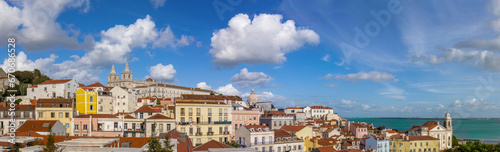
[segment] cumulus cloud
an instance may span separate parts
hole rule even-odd
[[[225,95],[239,95],[242,93],[239,91],[234,87],[233,86],[232,84],[227,84],[227,85],[219,87],[217,90],[218,93]]]
[[[286,61],[286,54],[299,49],[306,44],[314,45],[319,43],[319,38],[318,34],[311,30],[301,27],[296,27],[294,20],[288,20],[282,24],[283,15],[275,14],[264,14],[254,15],[253,20],[251,20],[247,14],[238,14],[229,21],[227,28],[221,29],[214,32],[211,41],[212,48],[209,52],[213,57],[213,62],[219,65],[231,67],[241,63],[254,64],[280,64]]]
[[[201,82],[197,84],[197,88],[210,90],[211,88],[212,90],[212,87],[206,84],[208,83],[205,82]]]
[[[189,37],[178,39],[173,36],[173,32],[168,27],[161,30],[157,29],[155,24],[148,14],[146,17],[137,19],[135,23],[126,26],[124,25],[117,25],[107,30],[101,31],[101,39],[86,53],[82,56],[74,55],[70,57],[74,60],[67,60],[60,63],[54,63],[54,59],[58,56],[52,55],[48,58],[41,58],[34,61],[28,60],[25,53],[20,53],[18,59],[20,63],[18,68],[21,70],[26,69],[33,69],[35,65],[43,72],[55,79],[62,78],[71,78],[76,79],[85,84],[87,81],[94,82],[99,79],[95,76],[103,69],[110,68],[112,64],[122,64],[128,61],[135,61],[129,55],[134,48],[144,48],[153,45],[153,47],[163,47],[170,46],[174,47],[181,46],[189,44]],[[172,73],[156,73],[152,72],[151,77],[161,80],[170,81],[174,81]],[[52,65],[43,66],[35,62],[40,61],[50,62]],[[167,41],[172,41],[172,43],[153,44],[158,41],[164,42]],[[5,64],[7,59],[4,59],[4,66]]]
[[[176,73],[176,70],[175,70],[173,65],[172,64],[164,65],[160,63],[154,66],[151,66],[149,71],[150,73],[150,77],[155,80],[159,80],[168,82],[172,82],[176,80],[175,79],[174,77]]]
[[[100,79],[95,75],[91,73],[95,72],[93,69],[79,70],[78,67],[74,67],[77,65],[74,61],[65,61],[61,63],[55,63],[55,61],[58,57],[57,55],[53,54],[46,58],[40,58],[33,61],[33,60],[28,59],[26,53],[21,51],[18,54],[16,58],[16,71],[32,71],[35,69],[39,69],[42,73],[47,75],[53,79],[68,79],[68,78],[77,80],[77,82],[84,83],[89,83],[98,81]],[[0,65],[3,69],[8,69],[8,59],[5,59],[2,65]]]
[[[154,9],[159,9],[157,8],[163,7],[167,0],[150,0],[150,2],[153,6]]]
[[[89,0],[55,0],[48,3],[45,1],[20,1],[12,4],[19,5],[17,6],[10,6],[5,0],[0,0],[0,9],[2,12],[0,15],[0,39],[6,39],[10,37],[16,37],[18,44],[23,45],[23,49],[31,51],[59,48],[60,46],[71,49],[81,49],[86,48],[88,43],[79,43],[78,38],[80,34],[78,30],[72,29],[68,27],[65,28],[55,21],[58,17],[65,9],[80,8],[82,12],[87,12],[89,8]],[[0,44],[4,44],[7,42],[3,40]]]
[[[413,57],[413,62],[419,62],[423,61],[431,64],[438,65],[446,62],[467,63],[472,64],[478,67],[489,70],[496,71],[500,71],[500,55],[496,53],[487,50],[481,51],[465,51],[461,49],[453,48],[446,50],[439,56],[433,54],[426,56]]]
[[[371,71],[373,72],[364,73],[366,72],[361,72],[352,74],[342,75],[338,75],[334,78],[339,79],[341,79],[346,80],[352,82],[362,81],[369,80],[367,81],[381,82],[390,81],[397,82],[398,80],[395,76],[387,73],[375,71]]]
[[[258,86],[265,87],[267,83],[273,79],[272,77],[262,72],[249,72],[247,68],[244,68],[239,71],[241,72],[236,74],[229,80],[232,82],[236,85],[242,88],[245,88],[253,86]]]

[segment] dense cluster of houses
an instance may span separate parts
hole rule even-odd
[[[220,151],[298,152],[307,151],[362,151],[395,152],[407,151],[414,152],[428,152],[439,151],[451,147],[452,128],[450,115],[446,113],[442,124],[437,121],[430,121],[420,126],[413,126],[409,131],[398,131],[390,129],[377,129],[372,123],[350,122],[336,114],[333,108],[320,106],[290,107],[276,110],[270,101],[260,102],[253,89],[246,101],[237,96],[221,95],[211,90],[178,86],[155,81],[150,78],[143,81],[132,80],[132,74],[127,65],[120,78],[113,68],[108,77],[108,87],[98,82],[87,85],[81,84],[72,79],[50,80],[28,87],[26,96],[18,96],[22,101],[13,108],[5,101],[0,109],[0,145],[6,150],[18,144],[22,151],[40,151],[47,140],[50,128],[55,137],[55,143],[66,151],[148,151],[148,140],[152,137],[158,138],[162,141],[168,137],[176,152],[207,151],[213,152]],[[14,144],[10,141],[15,134]],[[7,113],[14,111],[13,117]]]

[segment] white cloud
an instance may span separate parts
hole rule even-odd
[[[443,52],[439,57],[433,54],[428,56],[413,57],[413,61],[416,62],[423,61],[432,64],[438,65],[446,62],[467,63],[472,63],[476,66],[484,69],[496,71],[500,71],[500,55],[490,51],[485,50],[483,51],[465,51],[460,49],[452,48]]]
[[[150,0],[151,5],[152,4],[154,9],[157,9],[164,6],[167,0]]]
[[[219,65],[226,66],[235,66],[241,63],[254,64],[280,64],[287,60],[286,59],[285,55],[300,48],[306,43],[314,45],[319,43],[319,38],[318,34],[311,30],[301,27],[296,27],[294,21],[288,20],[283,23],[281,22],[283,17],[278,14],[273,15],[269,14],[264,14],[254,15],[253,20],[250,20],[249,16],[245,14],[238,14],[229,21],[227,28],[221,29],[213,33],[211,40],[212,49],[210,51],[213,57],[213,62]]]
[[[330,61],[330,56],[331,55],[327,54],[323,57],[322,58],[321,60],[328,62]]]
[[[364,73],[366,72],[361,72],[353,74],[342,75],[338,75],[337,74],[336,79],[341,79],[346,80],[352,82],[362,81],[367,80],[376,82],[380,82],[391,81],[395,82],[399,81],[395,76],[387,73],[382,72],[372,71],[373,72]]]
[[[465,41],[459,42],[455,45],[455,47],[462,48],[471,48],[484,50],[496,51],[500,51],[500,37],[498,34],[497,37],[492,39],[470,39]],[[500,32],[500,2],[496,0],[493,0],[491,5],[490,6],[492,7],[491,11],[494,16],[496,16],[495,20],[490,21],[490,26],[492,30],[496,32]]]
[[[205,82],[201,82],[197,84],[197,88],[210,90],[211,88],[212,90],[212,87],[206,84],[208,83]]]
[[[234,87],[233,86],[232,84],[227,84],[226,86],[222,86],[217,89],[217,92],[222,94],[225,95],[239,95],[242,93],[240,92]]]
[[[176,70],[175,70],[173,65],[172,64],[164,65],[160,63],[154,66],[151,66],[149,71],[150,73],[150,77],[155,80],[158,80],[170,82],[176,81],[174,77],[176,73]]]
[[[241,72],[236,74],[229,80],[232,82],[236,85],[242,88],[245,88],[258,85],[262,87],[266,87],[266,83],[274,79],[272,77],[262,72],[248,72],[248,68],[244,68],[239,71]]]
[[[32,71],[35,69],[39,69],[42,73],[47,75],[53,79],[68,79],[68,78],[77,80],[77,82],[84,83],[89,83],[98,81],[100,79],[95,75],[91,73],[96,72],[91,69],[83,70],[79,69],[74,61],[65,61],[61,63],[54,63],[58,56],[52,54],[47,58],[40,58],[33,61],[33,60],[28,59],[26,54],[22,51],[17,54],[16,60],[16,70],[21,71]],[[8,66],[8,59],[5,59],[3,63],[0,67],[6,69]]]
[[[174,37],[169,27],[159,31],[149,15],[148,14],[145,18],[136,20],[136,22],[127,26],[123,25],[117,25],[107,30],[100,31],[102,38],[92,46],[89,51],[82,56],[74,55],[70,57],[74,60],[67,60],[60,63],[54,63],[54,61],[57,56],[51,54],[51,57],[43,59],[38,59],[34,61],[24,59],[20,56],[18,60],[23,61],[24,64],[19,64],[19,69],[33,69],[33,61],[43,73],[55,79],[64,78],[72,78],[85,84],[87,81],[94,82],[100,80],[95,76],[103,69],[110,68],[112,64],[119,64],[124,63],[127,61],[134,61],[134,58],[129,56],[130,52],[135,48],[144,48],[148,46],[158,47],[173,46],[171,47],[184,46],[193,39],[191,38],[182,38],[182,44],[177,44],[180,40]],[[56,35],[52,34],[47,38],[47,35],[36,37],[37,38],[50,39],[56,41],[60,38],[67,40],[72,39],[56,33]],[[160,79],[170,81],[175,80],[169,78],[168,74],[156,74],[152,77],[156,76]],[[48,59],[52,65],[43,66],[37,63]],[[174,43],[152,44],[157,41],[166,42],[170,40]],[[5,7],[3,1],[0,1],[0,7]],[[27,11],[31,9],[24,7],[23,11]],[[68,47],[63,44],[58,44],[57,46]],[[71,7],[77,6],[76,4],[72,4]],[[56,16],[61,12],[56,12],[55,16]],[[0,34],[4,29],[0,28]],[[10,10],[16,11],[15,7]],[[49,44],[48,42],[40,41],[41,42]],[[170,33],[173,37],[168,37]],[[27,55],[23,53],[22,55]],[[58,31],[50,31],[54,32]]]
[[[334,75],[333,75],[329,73],[327,74],[323,77],[317,78],[320,80],[324,80],[332,78]]]
[[[383,95],[387,97],[399,100],[403,100],[406,99],[405,92],[404,90],[387,84],[385,84],[386,86],[386,88],[380,91],[379,92],[380,95]]]
[[[295,101],[287,99],[287,98],[273,93],[271,92],[264,91],[260,92],[256,92],[257,97],[258,95],[259,101],[271,101],[273,105],[274,105],[277,107],[289,107],[296,106],[296,105]],[[245,101],[250,94],[250,92],[248,92],[243,94],[241,96]]]
[[[343,110],[354,110],[358,109],[359,110],[372,111],[375,110],[370,108],[374,107],[366,104],[357,103],[359,102],[352,100],[350,100],[342,99],[339,103],[335,104],[335,106],[342,109]]]
[[[16,37],[18,44],[23,45],[23,49],[30,51],[35,50],[41,50],[58,48],[60,46],[71,49],[79,49],[86,48],[88,43],[79,43],[78,41],[79,31],[69,28],[63,28],[56,20],[61,13],[66,9],[71,8],[82,8],[82,12],[87,12],[89,8],[89,0],[55,0],[48,3],[45,1],[21,1],[17,3],[12,3],[20,6],[10,6],[4,0],[0,0],[0,9],[2,12],[0,15],[0,39],[6,39],[9,37]],[[3,40],[0,44],[4,44],[7,42]]]

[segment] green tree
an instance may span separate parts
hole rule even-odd
[[[454,147],[459,145],[458,139],[453,135],[452,138],[452,146]]]
[[[176,145],[172,145],[170,142],[170,136],[167,135],[164,141],[165,146],[164,151],[165,152],[173,152],[173,149],[172,148]]]
[[[214,92],[211,92],[210,95],[215,95]]]
[[[161,105],[161,100],[160,102],[159,98],[156,98],[156,103],[157,105]]]
[[[239,96],[237,95],[236,94],[236,98],[240,99],[241,100],[243,99]]]
[[[232,147],[237,148],[241,147],[241,145],[234,141],[232,141],[230,145]]]
[[[60,147],[56,145],[55,146],[54,134],[52,132],[52,127],[53,126],[49,125],[49,135],[47,137],[47,144],[46,142],[44,148],[43,146],[43,151],[50,152],[58,152],[63,150],[58,148],[60,148]]]

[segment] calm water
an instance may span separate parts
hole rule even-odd
[[[500,119],[453,119],[452,124],[454,129],[453,133],[457,138],[478,139],[482,139],[486,142],[492,142],[496,143],[500,142]],[[401,131],[405,131],[409,129],[413,126],[419,126],[423,124],[427,121],[439,121],[440,124],[442,124],[442,119],[422,118],[348,118],[347,121],[362,122],[373,123],[376,127],[380,126],[384,126],[387,128],[392,128],[397,129]]]

